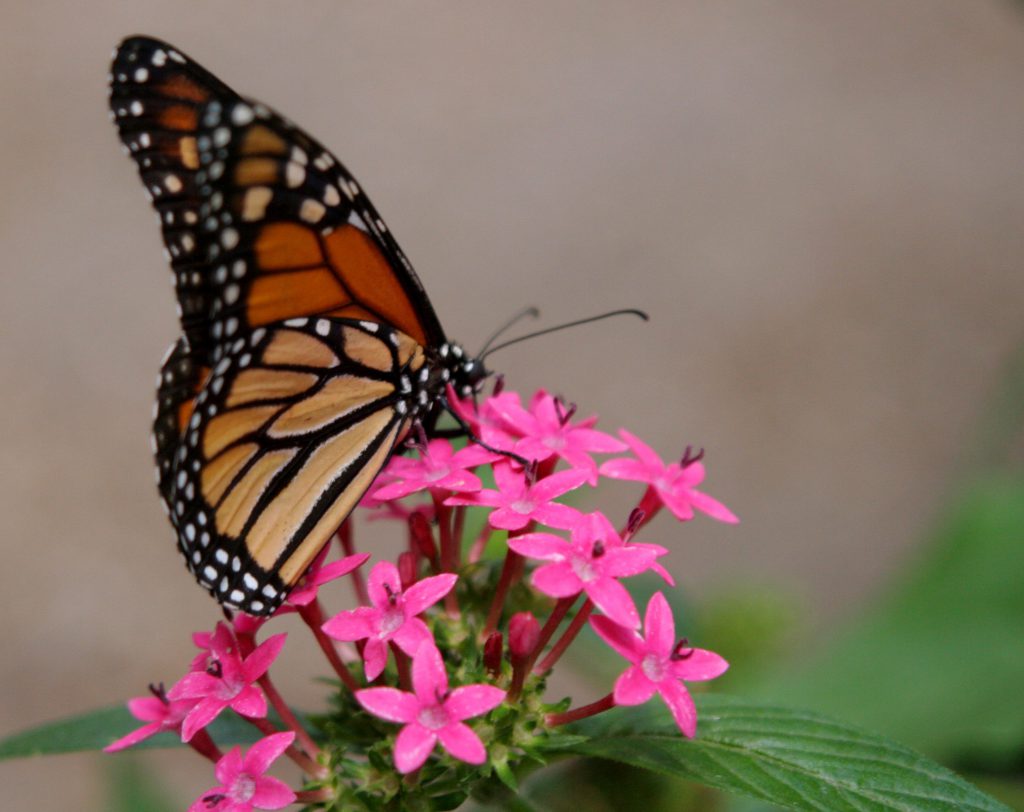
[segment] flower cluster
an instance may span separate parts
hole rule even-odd
[[[650,571],[672,586],[673,580],[659,561],[669,550],[636,537],[663,507],[683,522],[699,511],[725,523],[738,521],[726,507],[698,489],[705,475],[700,452],[666,464],[647,444],[625,430],[616,438],[595,428],[596,418],[578,419],[575,407],[541,390],[525,406],[514,392],[499,392],[477,404],[458,400],[450,389],[448,398],[475,438],[458,449],[449,440],[411,435],[408,455],[395,455],[364,497],[357,513],[403,523],[408,542],[396,561],[378,560],[364,568],[370,555],[354,553],[352,516],[338,531],[340,558],[327,563],[334,545],[327,545],[275,615],[296,613],[311,631],[338,679],[330,713],[303,719],[288,706],[269,676],[287,637],[274,633],[257,642],[267,620],[239,614],[192,638],[198,650],[187,673],[168,689],[151,685],[151,695],[130,700],[129,711],[146,724],[106,748],[118,751],[159,733],[172,732],[214,763],[218,785],[201,796],[190,809],[217,812],[279,809],[296,802],[323,809],[376,808],[417,797],[423,809],[443,793],[446,801],[493,777],[511,785],[518,764],[537,755],[537,742],[558,735],[560,726],[617,705],[638,705],[659,694],[684,736],[696,735],[696,710],[685,683],[714,679],[729,667],[721,657],[678,638],[668,600],[657,591],[641,613],[624,581]],[[545,677],[588,622],[597,636],[629,663],[607,696],[585,705],[544,704]],[[602,478],[636,481],[647,487],[619,528],[604,513],[577,508]],[[215,741],[217,718],[229,710],[252,726],[256,740],[244,755],[240,746],[223,753]],[[348,575],[359,606],[331,615],[321,605],[324,585]],[[296,789],[264,773],[283,754],[300,766],[307,782]],[[597,462],[595,455],[618,455]]]

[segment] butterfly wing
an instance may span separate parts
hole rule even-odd
[[[215,364],[220,347],[253,329],[296,317],[319,316],[362,319],[392,326],[428,347],[440,347],[446,338],[414,270],[352,175],[322,145],[262,104],[243,99],[179,51],[160,41],[138,37],[126,40],[116,53],[112,70],[111,105],[119,130],[160,215],[182,312],[183,328],[196,357]]]
[[[167,466],[161,490],[182,551],[194,575],[220,602],[252,614],[268,614],[276,608],[373,481],[409,425],[407,401],[425,357],[417,341],[389,328],[345,318],[297,319],[257,329],[232,343],[204,381],[193,403],[186,398],[191,374],[165,375],[159,401],[165,420],[157,425],[158,456]],[[167,361],[181,371],[180,346]],[[171,415],[179,433],[168,443]],[[176,406],[174,392],[182,393]]]

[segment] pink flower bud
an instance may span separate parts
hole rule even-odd
[[[420,512],[415,512],[410,515],[408,520],[411,540],[418,552],[430,562],[436,563],[438,556],[437,548],[427,518]]]
[[[539,621],[530,612],[521,612],[512,616],[509,623],[509,649],[513,660],[520,660],[530,655],[536,646],[539,639],[540,631]]]
[[[503,635],[499,630],[491,633],[485,641],[483,653],[483,663],[489,675],[493,678],[498,676],[501,671],[501,664],[503,649]]]
[[[407,551],[400,554],[398,558],[398,567],[401,584],[403,591],[417,581],[417,557],[415,553]]]

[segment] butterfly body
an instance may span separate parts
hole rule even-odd
[[[414,271],[358,183],[324,147],[263,104],[242,97],[170,45],[150,38],[133,36],[116,49],[110,77],[112,117],[157,212],[175,285],[183,334],[164,360],[158,388],[154,440],[159,490],[190,572],[224,605],[258,615],[272,613],[358,501],[392,453],[417,423],[432,430],[451,385],[461,396],[477,391],[487,371],[447,338]]]

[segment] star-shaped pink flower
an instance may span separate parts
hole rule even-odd
[[[189,812],[250,812],[254,810],[278,810],[296,802],[296,793],[279,779],[264,774],[269,767],[294,741],[295,732],[284,732],[270,735],[255,743],[243,757],[241,747],[235,747],[218,760],[214,772],[220,785],[206,792],[189,807]]]
[[[556,456],[566,461],[572,468],[585,471],[589,485],[596,485],[598,480],[598,468],[592,457],[591,453],[612,453],[624,450],[626,446],[606,433],[592,429],[598,418],[592,416],[573,424],[574,406],[566,406],[561,400],[540,389],[533,397],[528,410],[521,407],[518,396],[510,392],[488,400],[489,408],[497,415],[503,425],[519,436],[513,448],[515,453],[527,459],[540,462]]]
[[[665,505],[681,522],[694,518],[694,508],[714,518],[727,523],[738,523],[739,519],[724,505],[696,488],[705,478],[705,469],[699,459],[671,463],[666,465],[654,450],[634,435],[625,430],[620,430],[620,434],[635,455],[635,459],[622,458],[605,461],[600,468],[600,473],[611,478],[644,482],[653,490],[661,504]]]
[[[433,639],[425,623],[417,616],[446,595],[457,581],[457,575],[446,573],[422,579],[403,592],[399,570],[392,562],[382,561],[375,565],[368,579],[368,592],[372,605],[342,612],[324,623],[322,628],[327,635],[337,640],[349,642],[366,639],[363,655],[366,678],[372,681],[382,673],[386,665],[388,653],[388,642],[393,640],[406,655],[414,656],[422,643]]]
[[[710,651],[688,647],[686,640],[676,642],[674,622],[668,602],[660,591],[651,597],[645,615],[644,636],[618,624],[610,617],[595,616],[589,619],[595,632],[617,652],[633,664],[616,681],[613,697],[617,705],[636,705],[647,702],[657,691],[667,705],[682,733],[689,738],[695,735],[697,723],[696,707],[683,681],[703,681],[716,678],[727,670],[728,664],[722,657]]]
[[[170,700],[187,699],[198,700],[185,718],[182,727],[182,741],[188,742],[198,731],[206,727],[226,708],[230,707],[241,715],[251,718],[266,717],[267,707],[262,691],[253,683],[264,675],[283,647],[286,637],[284,633],[271,636],[243,659],[239,655],[237,645],[229,631],[231,645],[226,645],[220,631],[223,624],[219,625],[210,642],[211,646],[205,670],[191,672],[176,683],[167,693]]]
[[[468,469],[494,460],[498,455],[472,443],[456,452],[448,439],[432,439],[412,457],[393,456],[387,467],[387,474],[391,481],[372,491],[372,499],[379,502],[401,498],[418,491],[427,490],[442,494],[474,492],[482,487],[479,478]]]
[[[168,700],[162,687],[151,686],[152,695],[134,698],[128,701],[128,708],[133,716],[146,724],[103,748],[104,752],[113,753],[133,746],[161,732],[180,732],[183,720],[196,703],[195,699],[188,699],[173,701]]]
[[[479,737],[463,720],[486,713],[502,702],[506,693],[495,686],[483,684],[462,686],[449,691],[449,682],[440,653],[434,645],[423,645],[413,659],[412,674],[413,694],[392,688],[371,688],[357,691],[355,697],[367,711],[388,721],[404,724],[396,739],[394,756],[397,769],[402,773],[408,773],[419,768],[427,759],[438,742],[455,758],[471,764],[482,764],[486,759],[486,750]]]
[[[587,472],[578,470],[562,471],[532,482],[525,473],[514,470],[509,464],[497,463],[493,469],[497,490],[484,490],[462,497],[451,497],[444,502],[448,505],[481,505],[496,508],[489,514],[488,521],[493,528],[508,530],[519,530],[527,526],[531,521],[561,529],[570,529],[578,522],[582,514],[574,508],[551,501],[556,498],[581,486],[587,479]]]
[[[283,614],[289,604],[294,607],[306,606],[316,599],[319,587],[348,574],[355,570],[371,557],[369,553],[361,553],[348,556],[324,565],[324,561],[331,545],[326,545],[321,551],[296,585],[287,596],[287,603],[280,608],[276,614]]]
[[[551,562],[536,568],[530,581],[539,591],[556,598],[572,597],[583,591],[600,610],[617,622],[629,628],[639,628],[639,615],[630,594],[617,579],[639,574],[655,566],[656,559],[668,551],[659,545],[636,543],[625,544],[608,519],[599,512],[584,515],[572,531],[570,541],[548,533],[532,533],[509,539],[509,547],[522,556]]]

